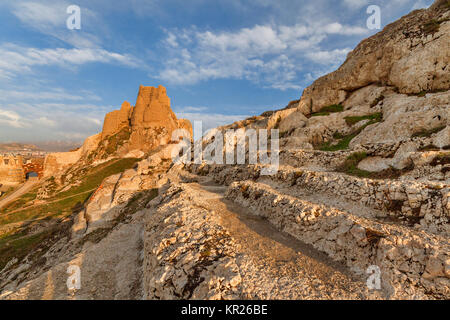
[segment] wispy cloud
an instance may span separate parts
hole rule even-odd
[[[328,62],[333,65],[338,61],[342,61],[349,49],[345,48],[328,51],[323,50],[320,45],[324,39],[331,35],[350,36],[367,34],[367,29],[355,26],[348,26],[338,23],[318,24],[312,25],[303,25],[299,24],[292,26],[278,25],[256,25],[251,28],[243,28],[234,32],[222,32],[200,31],[195,28],[179,30],[167,31],[167,37],[163,43],[168,53],[168,59],[159,74],[159,78],[170,83],[179,84],[194,84],[202,81],[216,79],[246,79],[264,86],[283,90],[290,89],[299,89],[297,74],[302,68],[305,59],[318,63],[324,63],[327,58],[332,59]]]
[[[65,89],[60,88],[51,89],[20,90],[12,89],[14,90],[6,90],[0,89],[0,101],[8,102],[15,101],[37,101],[41,100],[46,101],[73,101],[90,100],[99,101],[102,99],[94,93],[87,91],[85,91],[80,94],[75,94],[67,92]]]
[[[96,133],[100,131],[105,113],[113,108],[112,106],[90,105],[63,103],[34,103],[17,102],[6,104],[0,104],[0,140],[5,141],[16,140],[19,135],[21,141],[33,141],[45,138],[45,140],[54,139],[84,140],[88,136]]]
[[[75,4],[65,0],[56,2],[48,0],[32,1],[22,0],[6,1],[12,13],[19,19],[21,23],[44,34],[51,36],[67,43],[75,47],[84,48],[88,47],[93,48],[97,48],[101,47],[102,37],[97,34],[99,30],[104,29],[100,16],[85,6],[83,6],[82,15],[82,29],[76,32],[66,29],[66,21],[68,17],[67,10],[67,6]],[[96,23],[95,27],[91,24]]]
[[[24,127],[24,125],[21,121],[21,117],[16,113],[12,111],[0,109],[0,123],[15,128],[20,128]]]
[[[9,43],[0,46],[0,78],[12,78],[19,74],[31,72],[33,67],[44,66],[57,66],[65,68],[71,68],[89,63],[114,63],[136,68],[140,63],[137,59],[127,54],[121,54],[107,51],[103,49],[95,49],[89,48],[81,49],[75,48],[71,49],[59,48],[45,49],[29,48]]]

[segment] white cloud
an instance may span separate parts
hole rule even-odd
[[[74,4],[65,0],[56,2],[52,0],[28,1],[17,0],[6,2],[13,14],[19,19],[21,23],[42,33],[56,38],[76,47],[92,47],[90,48],[100,47],[101,38],[96,35],[98,31],[103,29],[104,24],[99,16],[94,12],[85,6],[81,6],[81,19],[82,29],[74,32],[66,28],[66,21],[69,16],[66,11],[68,6]]]
[[[346,48],[333,50],[328,52],[320,49],[321,42],[331,35],[351,36],[367,34],[368,30],[364,28],[343,25],[339,23],[322,23],[318,20],[315,24],[307,25],[298,24],[293,26],[257,25],[251,28],[243,28],[234,32],[223,32],[199,31],[195,28],[171,31],[167,31],[167,36],[163,44],[168,52],[167,59],[159,73],[158,78],[172,84],[194,84],[204,80],[219,79],[245,79],[265,86],[282,90],[291,89],[299,90],[297,74],[302,68],[305,58],[313,62],[324,64],[329,57],[328,64],[335,65],[338,60],[350,50]],[[315,57],[313,53],[318,53],[320,57]]]
[[[36,120],[36,124],[48,127],[54,127],[56,126],[56,122],[55,121],[50,119],[46,117],[41,117]]]
[[[100,97],[91,92],[87,91],[77,94],[70,93],[65,90],[61,88],[56,88],[54,89],[42,89],[22,90],[18,89],[4,90],[0,89],[0,101],[8,102],[17,101],[37,101],[41,100],[50,101],[72,101],[89,100],[100,101],[101,99]]]
[[[342,49],[337,49],[329,51],[324,51],[308,52],[306,55],[309,59],[315,62],[320,64],[336,66],[342,63],[347,55],[351,50],[350,48],[346,48]]]
[[[24,125],[21,121],[21,117],[16,113],[12,111],[0,109],[0,123],[16,128],[20,128],[24,127]]]
[[[50,49],[42,49],[23,47],[14,44],[8,43],[0,46],[0,78],[5,78],[9,79],[26,72],[31,72],[33,67],[40,66],[57,66],[66,68],[70,68],[84,64],[91,63],[116,63],[131,67],[138,67],[139,61],[130,55],[111,52],[101,49],[94,49],[90,48],[80,49],[75,48],[71,49],[60,48]]]
[[[419,0],[415,2],[412,7],[411,10],[422,9],[427,8],[430,6],[424,1],[426,0]]]
[[[207,107],[199,107],[188,106],[180,108],[174,107],[174,111],[177,113],[182,113],[197,112],[204,111],[208,109]]]
[[[344,3],[348,8],[353,9],[359,9],[369,4],[369,0],[344,0]]]
[[[17,102],[6,104],[0,105],[0,140],[5,141],[35,141],[43,138],[56,140],[60,139],[64,140],[67,139],[81,141],[87,137],[100,131],[105,113],[113,109],[111,106],[90,105],[63,103],[49,103],[41,102],[37,103]]]
[[[21,2],[19,1],[15,3],[13,5],[12,13],[23,22],[28,24],[37,26],[48,25],[56,26],[59,25],[63,25],[67,16],[66,10],[68,3],[54,3],[51,5],[35,2]]]

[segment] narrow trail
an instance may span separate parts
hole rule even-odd
[[[245,275],[253,280],[248,282],[257,285],[266,282],[266,285],[272,286],[273,290],[266,298],[323,299],[375,299],[380,298],[378,294],[369,292],[366,287],[365,280],[357,277],[350,272],[347,267],[332,260],[325,254],[315,249],[311,246],[277,230],[271,223],[253,214],[249,210],[229,200],[222,198],[227,187],[216,185],[210,182],[190,185],[201,194],[200,200],[203,206],[218,215],[223,225],[241,246],[244,255],[251,261],[252,269],[260,269],[259,273],[249,272],[250,269],[240,271]]]
[[[17,209],[6,213],[9,214],[16,213],[21,211],[28,210],[28,209],[36,207],[50,204],[55,203],[68,199],[79,196],[80,195],[90,193],[98,189],[96,188],[94,189],[88,190],[80,193],[52,201],[48,201],[40,203],[23,208]]]
[[[32,179],[30,179],[22,186],[17,190],[5,198],[1,200],[0,201],[0,209],[18,198],[27,192],[39,182],[39,180],[37,179],[30,180]]]

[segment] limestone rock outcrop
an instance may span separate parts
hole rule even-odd
[[[227,127],[262,128],[266,129],[279,128],[280,146],[282,150],[362,151],[367,153],[368,158],[361,163],[360,169],[376,172],[393,168],[399,170],[413,166],[422,166],[420,153],[425,151],[444,152],[450,148],[449,122],[450,118],[450,7],[447,1],[437,0],[430,8],[414,11],[386,27],[380,32],[364,40],[352,51],[339,69],[316,80],[312,85],[305,89],[300,100],[292,103],[282,110],[266,112],[259,117],[253,117]],[[427,176],[439,180],[448,180],[447,168],[439,173],[436,166],[425,171],[416,167],[414,176]]]
[[[425,10],[416,10],[393,23],[386,26],[383,31],[361,42],[354,50],[349,53],[345,62],[339,69],[318,79],[309,87],[304,92],[298,106],[305,115],[315,112],[325,106],[343,102],[351,92],[371,84],[380,84],[384,86],[393,86],[401,93],[410,94],[424,91],[429,92],[448,89],[450,85],[450,57],[448,48],[450,41],[450,12],[447,1],[436,1],[434,5]]]

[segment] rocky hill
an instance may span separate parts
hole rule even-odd
[[[116,110],[106,114],[102,132],[86,139],[83,145],[75,151],[51,154],[46,157],[45,164],[45,176],[47,177],[64,174],[67,169],[74,166],[97,164],[115,158],[126,158],[134,157],[141,158],[150,151],[161,145],[167,144],[171,141],[172,132],[177,129],[185,129],[192,133],[192,127],[189,121],[184,119],[177,119],[170,107],[170,100],[167,95],[165,87],[159,86],[159,88],[140,86],[135,106],[131,106],[129,102],[124,102],[120,110]]]
[[[428,9],[414,11],[358,45],[338,70],[319,79],[305,90],[301,98],[282,110],[266,113],[217,129],[278,129],[280,134],[280,167],[275,175],[261,175],[264,164],[223,165],[206,163],[174,164],[171,159],[170,133],[177,128],[190,128],[189,124],[172,114],[164,88],[141,87],[135,107],[125,102],[121,109],[107,115],[102,133],[87,139],[83,147],[73,153],[53,155],[47,159],[48,177],[39,187],[39,197],[30,203],[29,195],[9,207],[0,219],[1,242],[7,249],[0,249],[0,288],[2,299],[371,299],[450,299],[450,138],[449,1],[437,1]],[[80,286],[71,290],[67,287],[68,267],[80,269]],[[367,287],[366,280],[374,270],[380,271],[380,288]],[[19,216],[29,216],[29,221],[17,221]],[[204,137],[203,144],[214,138]]]

